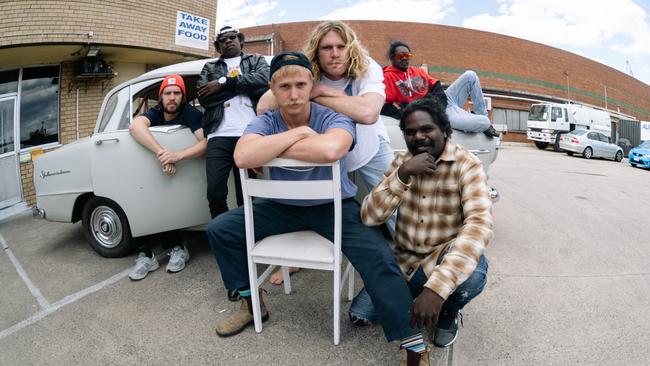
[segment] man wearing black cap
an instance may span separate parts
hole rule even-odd
[[[229,26],[221,28],[214,43],[215,48],[221,55],[217,60],[206,63],[201,73],[201,79],[197,82],[199,100],[205,111],[202,127],[208,142],[206,157],[207,197],[212,218],[228,210],[226,200],[228,192],[227,181],[230,170],[235,168],[232,156],[236,143],[247,125],[255,116],[255,109],[259,98],[268,88],[268,77],[269,69],[264,57],[258,54],[243,54],[244,35],[236,29]],[[243,202],[238,174],[235,170],[237,204],[241,206]]]
[[[310,102],[310,93],[314,84],[310,61],[301,53],[283,52],[273,59],[270,70],[271,75],[270,88],[280,108],[257,117],[247,126],[235,149],[234,158],[239,168],[255,168],[279,156],[318,163],[340,161],[342,209],[342,250],[362,277],[375,306],[380,308],[380,322],[389,341],[402,340],[402,346],[410,351],[409,360],[419,362],[420,354],[425,348],[419,328],[409,326],[412,297],[391,250],[379,229],[366,226],[360,221],[360,209],[354,198],[357,188],[348,178],[345,157],[354,144],[356,137],[355,124],[350,118],[322,105]],[[226,288],[237,288],[242,297],[240,310],[220,320],[216,327],[217,334],[224,337],[237,334],[253,322],[249,280],[243,206],[213,218],[207,229],[209,243],[217,261]],[[312,230],[331,240],[334,235],[331,220],[334,208],[331,200],[304,200],[281,203],[270,199],[253,201],[256,239],[289,232]],[[314,167],[303,172],[289,171],[279,168],[271,168],[271,179],[279,180],[288,179],[319,180],[331,176],[328,167]],[[262,321],[269,319],[269,313],[261,298]]]

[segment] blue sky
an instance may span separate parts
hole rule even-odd
[[[457,26],[499,33],[539,42],[584,56],[629,74],[628,62],[636,78],[650,86],[650,0],[485,0],[481,1],[459,0],[345,0],[312,1],[281,0],[218,0],[216,28],[226,24],[242,27],[275,23],[328,19],[338,19],[345,20],[358,19],[410,21]]]

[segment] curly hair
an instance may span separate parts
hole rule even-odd
[[[321,40],[328,32],[333,31],[339,35],[345,44],[348,55],[348,67],[345,77],[354,79],[364,77],[368,70],[368,52],[361,44],[356,34],[350,26],[340,21],[327,21],[319,24],[313,31],[305,48],[304,53],[310,61],[312,65],[312,69],[316,80],[320,80],[321,76],[321,70],[318,57],[318,47]]]
[[[452,133],[452,129],[447,115],[444,108],[440,104],[439,102],[427,95],[424,97],[409,104],[402,110],[402,114],[399,125],[401,130],[405,130],[405,121],[408,116],[417,111],[422,111],[430,115],[430,116],[433,121],[447,137],[450,137]]]
[[[411,49],[409,45],[402,41],[396,40],[397,41],[393,41],[390,43],[387,55],[388,59],[391,60],[394,56],[396,52],[394,51],[399,47],[403,47],[407,48],[411,53]]]

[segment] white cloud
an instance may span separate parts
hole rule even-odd
[[[497,0],[499,4],[499,15],[481,14],[466,19],[463,23],[464,27],[477,29],[509,35],[563,48],[576,49],[595,49],[604,47],[623,53],[650,53],[650,25],[647,19],[647,12],[631,0],[621,0],[614,2],[606,0]]]
[[[265,24],[266,14],[276,9],[278,5],[278,1],[272,0],[262,0],[255,2],[251,0],[219,0],[217,4],[217,18],[215,28],[217,30],[226,24],[237,28],[241,28]]]
[[[438,23],[456,10],[453,8],[454,0],[433,0],[429,1],[417,0],[361,0],[346,7],[340,8],[320,17],[320,19],[335,20],[380,20],[403,21],[430,23]]]

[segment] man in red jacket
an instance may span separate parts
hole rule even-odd
[[[388,55],[392,65],[383,68],[386,99],[382,114],[388,115],[398,119],[401,114],[401,109],[407,104],[428,94],[439,102],[443,106],[450,121],[452,128],[467,132],[483,132],[490,136],[497,136],[487,116],[487,111],[479,79],[474,71],[466,71],[444,91],[442,87],[440,81],[432,77],[424,69],[408,66],[413,55],[410,48],[405,42],[395,41],[390,44]],[[465,111],[463,107],[469,95],[473,103],[473,109],[472,113]]]

